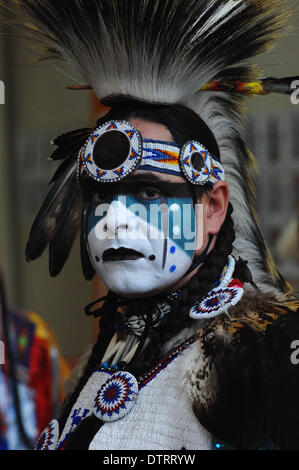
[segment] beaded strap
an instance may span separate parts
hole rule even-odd
[[[138,380],[139,386],[139,390],[145,386],[162,370],[165,368],[177,357],[185,350],[189,347],[196,341],[199,339],[199,334],[197,333],[186,340],[169,353],[157,364],[148,372],[142,376]]]

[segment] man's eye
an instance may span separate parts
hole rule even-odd
[[[161,193],[157,188],[151,187],[144,187],[146,188],[141,188],[139,189],[137,194],[138,196],[139,197],[146,200],[153,200],[157,199],[161,197]]]
[[[105,190],[97,192],[93,195],[92,200],[93,203],[97,203],[98,204],[106,202],[112,199],[112,195],[110,191],[103,191]]]

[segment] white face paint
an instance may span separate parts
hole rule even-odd
[[[136,297],[148,295],[155,295],[172,287],[186,274],[193,261],[195,245],[195,215],[192,197],[157,197],[150,199],[130,194],[113,195],[108,202],[99,203],[95,201],[90,204],[87,223],[88,243],[90,258],[95,270],[110,290],[121,297]]]

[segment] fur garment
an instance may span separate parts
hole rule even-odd
[[[220,316],[206,323],[199,331],[199,346],[188,371],[189,393],[192,400],[195,414],[203,425],[218,438],[238,449],[250,449],[262,438],[273,443],[280,449],[299,449],[298,421],[299,417],[299,365],[293,364],[291,359],[293,343],[299,337],[298,314],[299,302],[295,300],[279,301],[268,295],[251,291],[245,294],[237,306],[230,308],[228,316]]]

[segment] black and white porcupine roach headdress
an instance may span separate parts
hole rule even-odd
[[[23,24],[39,45],[43,46],[44,56],[50,59],[61,60],[73,69],[87,88],[91,88],[103,104],[110,97],[122,95],[150,103],[183,104],[193,109],[209,127],[216,138],[231,193],[236,231],[235,252],[248,260],[255,281],[262,287],[284,289],[284,282],[274,266],[256,221],[253,177],[255,161],[245,144],[241,110],[245,98],[250,94],[263,94],[273,91],[289,93],[291,79],[258,79],[259,75],[255,66],[247,62],[271,46],[287,18],[287,0],[57,0],[5,0],[6,7],[15,9]],[[37,258],[50,244],[50,274],[57,275],[63,267],[80,224],[82,205],[80,191],[76,179],[77,154],[92,130],[86,129],[65,134],[54,141],[58,147],[52,159],[65,159],[52,180],[52,188],[33,225],[26,251],[28,261]]]

